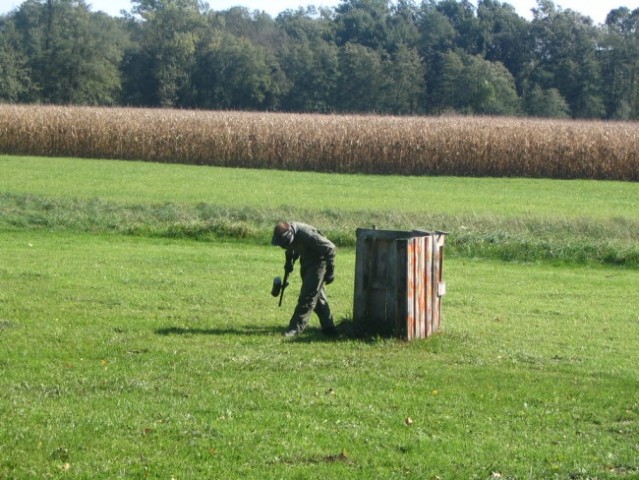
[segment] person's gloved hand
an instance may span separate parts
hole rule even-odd
[[[293,259],[287,259],[284,267],[286,273],[290,273],[293,272],[294,268],[294,264],[292,260]]]
[[[334,267],[330,264],[327,268],[326,273],[324,278],[325,284],[329,285],[330,284],[334,281]]]

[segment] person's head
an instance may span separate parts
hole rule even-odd
[[[271,244],[277,246],[284,248],[288,248],[293,241],[294,237],[294,230],[290,223],[282,221],[277,223],[274,229]]]

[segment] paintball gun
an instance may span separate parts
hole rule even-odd
[[[285,289],[289,285],[288,278],[289,272],[285,271],[284,279],[278,276],[273,279],[273,284],[271,294],[273,297],[277,297],[279,294],[279,302],[278,306],[281,306]]]
[[[278,306],[281,307],[284,293],[285,289],[289,286],[288,279],[289,275],[293,270],[294,263],[296,258],[287,256],[287,259],[284,268],[284,272],[285,272],[283,281],[279,276],[274,278],[271,293],[272,297],[277,297],[279,294],[279,302]]]

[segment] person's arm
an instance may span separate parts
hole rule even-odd
[[[294,249],[290,248],[286,250],[285,255],[286,260],[285,263],[285,271],[289,273],[293,271],[295,262],[299,257],[299,255]]]

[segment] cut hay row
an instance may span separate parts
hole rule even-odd
[[[11,154],[117,159],[223,166],[351,173],[418,175],[489,176],[601,179],[639,181],[639,124],[627,122],[588,122],[500,118],[349,116],[302,114],[197,111],[109,108],[0,105],[0,154]]]

